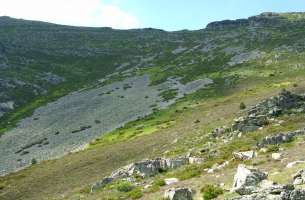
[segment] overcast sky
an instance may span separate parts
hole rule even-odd
[[[193,29],[200,29],[205,27],[207,23],[218,20],[243,18],[268,11],[280,12],[305,11],[305,0],[0,0],[0,16],[4,15],[19,18],[44,21],[68,25],[103,27],[105,26],[122,29],[150,27],[168,30]]]

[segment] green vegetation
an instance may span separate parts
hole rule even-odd
[[[163,186],[166,185],[165,181],[163,180],[165,179],[163,179],[158,178],[154,180],[153,185],[159,186]]]
[[[241,111],[242,110],[246,109],[246,106],[244,102],[241,102],[239,108],[240,106]]]
[[[193,94],[188,95],[167,109],[157,111],[151,115],[130,123],[91,142],[89,149],[57,160],[45,162],[7,177],[0,178],[15,187],[2,186],[3,194],[18,199],[24,198],[24,193],[31,199],[42,199],[41,194],[47,199],[52,199],[60,194],[67,194],[66,199],[98,199],[102,197],[110,199],[142,198],[142,189],[126,182],[119,182],[93,194],[88,194],[88,191],[75,194],[75,188],[80,188],[108,175],[114,170],[129,163],[146,158],[162,156],[177,156],[184,155],[191,150],[197,152],[207,146],[209,150],[199,155],[206,160],[203,165],[191,165],[163,173],[156,177],[148,179],[154,184],[144,195],[155,195],[164,184],[164,178],[176,177],[184,184],[196,187],[198,192],[203,181],[214,185],[203,186],[202,192],[205,199],[215,198],[225,192],[215,185],[223,181],[230,188],[235,167],[239,162],[233,161],[219,173],[220,180],[205,173],[205,169],[232,159],[232,152],[254,149],[258,141],[267,136],[304,127],[305,116],[301,114],[290,116],[283,116],[278,119],[286,121],[280,126],[267,125],[264,129],[240,136],[232,141],[217,140],[206,135],[214,128],[231,124],[234,118],[240,116],[241,110],[251,106],[268,97],[275,95],[283,88],[304,93],[305,83],[305,59],[304,46],[299,42],[304,40],[305,31],[303,26],[291,26],[294,24],[284,24],[278,28],[258,27],[250,30],[243,27],[218,31],[207,30],[170,33],[154,30],[148,30],[141,32],[143,38],[138,39],[138,30],[131,31],[97,30],[94,34],[102,33],[103,37],[90,37],[92,30],[83,30],[83,42],[72,42],[71,50],[84,46],[102,49],[109,52],[108,56],[98,58],[100,54],[85,59],[68,56],[59,57],[55,56],[50,57],[32,52],[31,56],[40,61],[29,68],[24,78],[33,82],[35,71],[48,70],[66,78],[67,82],[57,86],[49,86],[49,93],[43,96],[33,97],[29,92],[27,101],[13,112],[5,116],[0,123],[0,132],[4,132],[13,126],[22,118],[31,114],[34,109],[80,88],[97,86],[96,81],[114,71],[119,64],[126,61],[133,61],[131,67],[140,63],[139,55],[144,56],[158,55],[155,60],[140,67],[131,75],[148,73],[151,77],[151,86],[164,82],[170,77],[178,77],[184,83],[201,78],[212,78],[214,84]],[[264,153],[259,160],[244,162],[278,171],[271,178],[284,184],[297,169],[283,170],[280,162],[273,162]],[[262,57],[232,66],[227,65],[233,55],[226,54],[223,49],[242,46],[242,53],[254,50],[262,51]],[[304,155],[302,148],[295,147],[295,142],[286,145],[285,149],[296,148],[289,155],[295,160]],[[170,52],[178,47],[176,41],[180,41],[179,44],[190,49],[200,45],[194,50],[175,55]],[[161,97],[167,100],[174,99],[178,91],[170,90],[161,92]],[[123,72],[110,77],[104,84],[124,79]],[[302,20],[303,16],[286,14],[288,21]],[[268,153],[278,151],[279,146],[268,146]],[[25,95],[15,91],[18,97]],[[15,70],[7,74],[18,74]],[[130,86],[126,85],[122,88],[128,90]],[[78,36],[79,29],[72,36]],[[213,41],[207,44],[201,41]],[[200,123],[193,123],[200,118]],[[65,179],[60,175],[65,172]],[[203,51],[211,45],[209,50]]]
[[[162,97],[164,101],[168,101],[175,98],[176,97],[178,93],[177,94],[177,89],[169,89],[171,90],[167,90],[160,93],[160,94],[158,95]]]
[[[128,181],[119,181],[116,186],[117,190],[121,192],[129,192],[133,190],[134,189],[134,185],[133,185]]]
[[[201,188],[201,192],[203,195],[203,199],[205,200],[209,200],[217,198],[220,195],[224,193],[223,189],[217,186],[213,185],[205,185],[205,186]]]
[[[32,166],[33,165],[37,164],[37,161],[34,157],[31,161]]]
[[[143,194],[140,187],[136,187],[136,188],[129,192],[128,195],[131,199],[138,199],[142,197],[143,195]]]

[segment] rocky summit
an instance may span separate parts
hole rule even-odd
[[[305,47],[305,13],[300,12],[286,13],[265,12],[245,19],[227,20],[209,23],[207,27],[197,30],[166,31],[152,28],[121,30],[110,28],[98,28],[69,26],[0,16],[0,200],[163,200],[305,200]]]

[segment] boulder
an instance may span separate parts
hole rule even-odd
[[[293,183],[294,185],[298,185],[305,184],[305,170],[303,169],[299,171],[293,176],[293,177],[294,182]]]
[[[173,200],[190,200],[194,199],[192,197],[192,193],[191,189],[187,188],[171,188],[173,189],[166,190],[164,195],[164,199]]]
[[[253,159],[256,155],[255,151],[245,151],[243,152],[234,152],[233,154],[233,158],[239,160],[249,160]]]
[[[272,153],[271,157],[273,158],[271,159],[277,160],[281,160],[282,158],[282,154],[280,153]]]
[[[200,164],[204,162],[204,159],[202,158],[194,157],[190,157],[188,158],[189,160],[189,164]]]
[[[176,178],[166,178],[168,179],[164,179],[164,180],[166,184],[166,185],[170,185],[178,182],[180,181]]]
[[[267,173],[261,171],[255,168],[251,167],[246,167],[245,165],[241,164],[238,167],[237,172],[234,177],[234,179],[232,191],[242,195],[246,194],[250,194],[256,187],[261,181],[267,178]]]

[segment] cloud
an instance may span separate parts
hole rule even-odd
[[[37,20],[56,23],[60,24],[80,26],[87,26],[102,27],[106,26],[120,29],[139,28],[140,24],[139,20],[134,16],[123,10],[117,6],[105,3],[101,0],[0,0],[0,16],[4,15],[13,17],[33,20]]]

